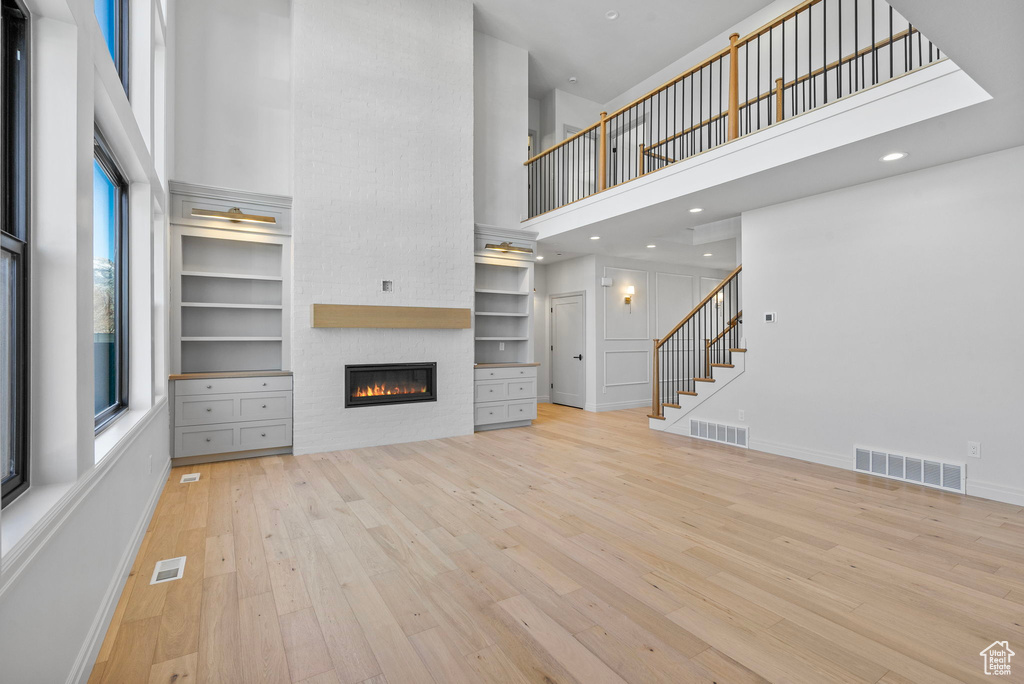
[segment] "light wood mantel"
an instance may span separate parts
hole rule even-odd
[[[471,327],[471,310],[466,308],[409,307],[388,306],[313,304],[311,304],[311,327],[316,328],[359,328],[422,329],[467,329]]]

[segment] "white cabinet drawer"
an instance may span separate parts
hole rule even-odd
[[[227,452],[237,450],[234,426],[213,426],[202,428],[177,428],[177,447],[175,456],[180,457]]]
[[[510,402],[507,407],[508,421],[529,420],[536,419],[537,415],[537,402],[534,400],[519,402]]]
[[[175,424],[181,426],[198,425],[229,422],[237,420],[237,403],[233,397],[201,397],[187,396],[185,397],[176,397],[175,408]]]
[[[273,392],[292,390],[292,376],[261,376],[259,377],[195,379],[179,380],[175,381],[175,396],[181,396],[274,391]]]
[[[507,398],[507,382],[502,381],[496,382],[475,382],[475,402],[498,401]]]
[[[261,449],[287,447],[292,444],[292,420],[257,421],[201,426],[189,426],[175,428],[175,458],[225,453]]]
[[[484,404],[475,406],[475,425],[481,425],[506,421],[507,411],[506,405],[502,403],[496,404]]]
[[[292,441],[291,434],[291,421],[282,421],[277,423],[270,422],[264,425],[239,428],[240,437],[239,441],[241,450],[281,447],[290,445]]]
[[[291,392],[275,394],[254,394],[250,396],[244,395],[238,398],[240,419],[248,421],[255,420],[281,419],[290,418],[292,410],[291,401]]]
[[[512,399],[517,398],[531,398],[536,397],[536,383],[533,379],[521,381],[512,381],[508,383],[507,394],[508,398]]]
[[[475,369],[474,376],[476,381],[485,380],[514,379],[525,378],[537,378],[537,367],[508,367],[506,368],[493,368]]]

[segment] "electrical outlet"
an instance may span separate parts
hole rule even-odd
[[[738,420],[743,421],[745,421],[745,410],[740,409],[738,412]]]
[[[968,456],[974,458],[981,459],[981,447],[980,442],[968,441]]]
[[[505,349],[505,343],[503,342],[499,342],[499,351],[504,351]]]

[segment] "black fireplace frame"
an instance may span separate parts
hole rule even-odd
[[[345,408],[351,408],[437,401],[437,379],[436,362],[422,363],[355,364],[345,366]],[[429,376],[428,388],[432,391],[428,393],[385,395],[367,397],[352,397],[352,383],[353,371],[370,372],[390,371],[391,370],[429,370]]]

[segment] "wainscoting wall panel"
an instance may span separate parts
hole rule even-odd
[[[649,272],[640,270],[605,267],[602,276],[612,278],[613,284],[609,287],[602,287],[604,304],[604,340],[647,340],[649,336],[650,310],[649,303],[650,299]],[[635,290],[631,305],[624,304],[627,286],[633,286]]]
[[[655,276],[656,287],[655,300],[655,317],[656,321],[654,335],[660,339],[667,335],[670,330],[690,312],[695,304],[694,291],[694,276],[659,272]]]
[[[605,387],[632,385],[645,385],[650,383],[651,359],[649,350],[607,350],[604,354],[604,367]]]

